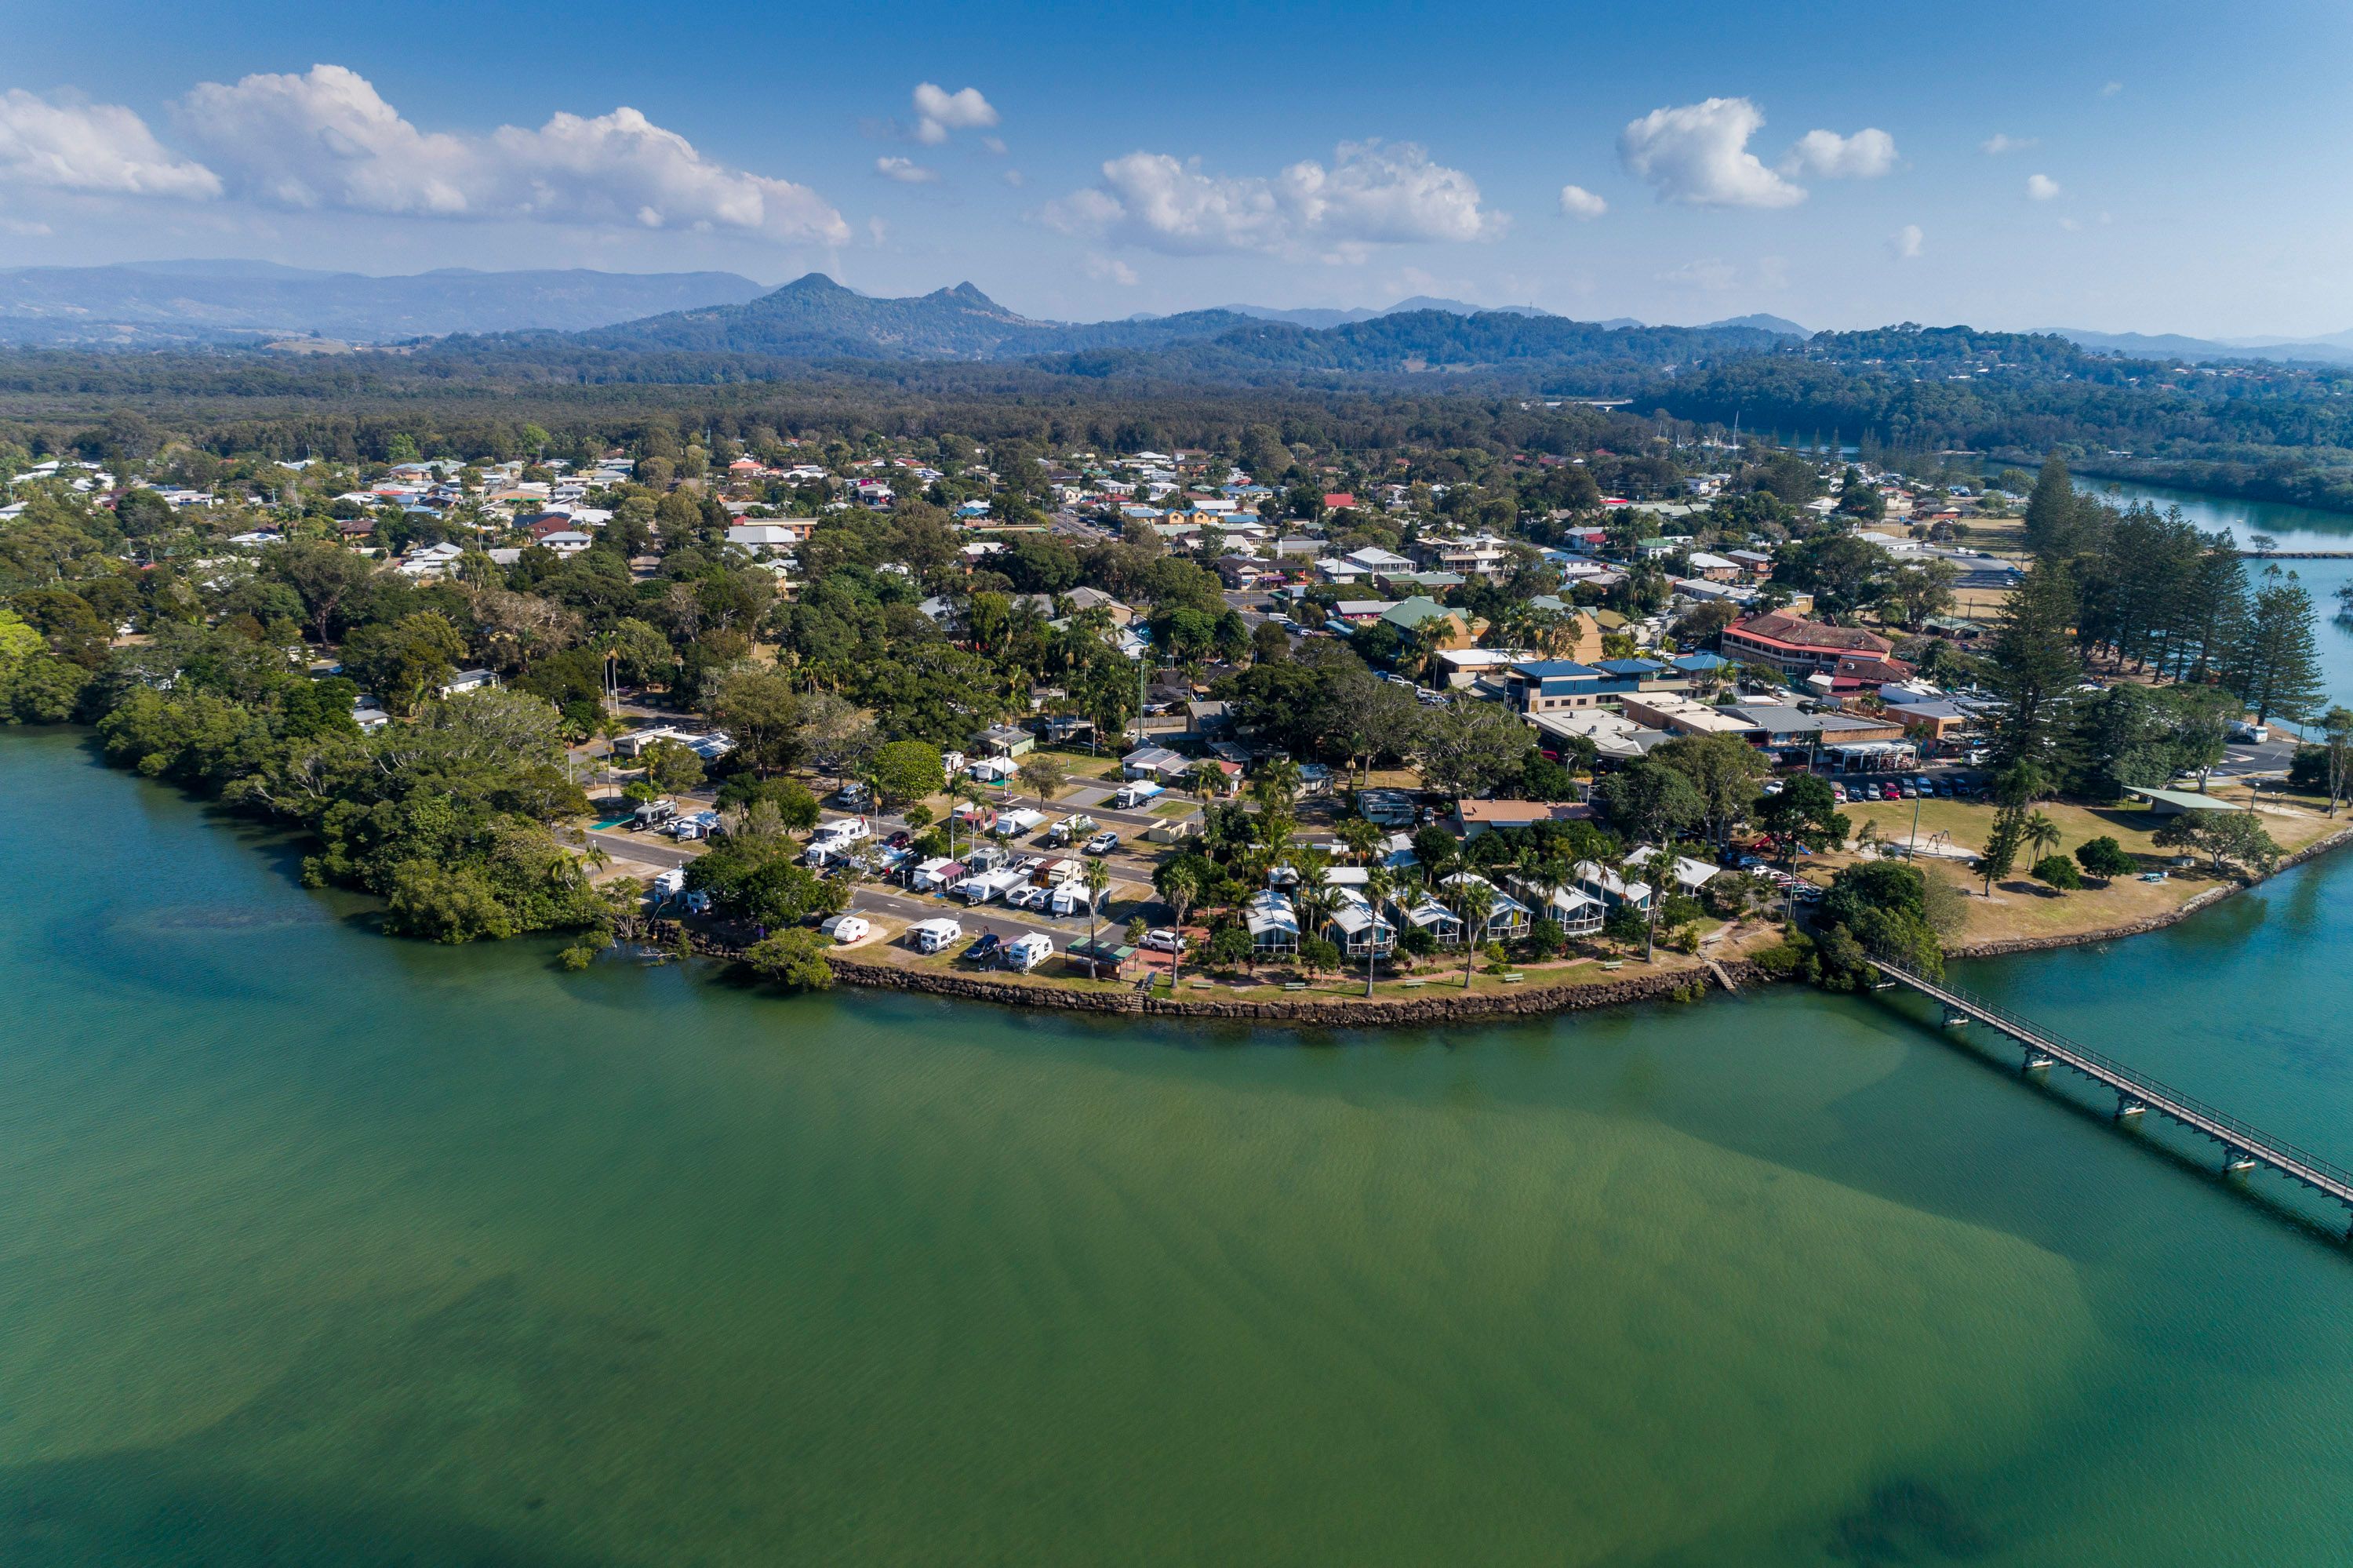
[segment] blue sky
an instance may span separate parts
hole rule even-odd
[[[1769,311],[1816,327],[1917,322],[2298,336],[2353,329],[2353,180],[2343,159],[2353,116],[2341,79],[2353,19],[2344,5],[1796,5],[782,7],[720,4],[669,15],[640,5],[252,4],[170,8],[111,0],[18,0],[0,69],[0,265],[232,255],[382,273],[442,266],[733,270],[769,283],[820,269],[870,292],[916,292],[966,280],[1025,313],[1082,320],[1229,302],[1377,306],[1414,292],[1675,323]]]

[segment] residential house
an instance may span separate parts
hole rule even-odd
[[[1591,861],[1579,861],[1573,869],[1572,875],[1577,887],[1601,901],[1608,907],[1630,907],[1641,914],[1648,915],[1653,891],[1647,882],[1629,879]]]
[[[1530,908],[1476,873],[1465,871],[1445,878],[1441,885],[1457,891],[1474,885],[1488,888],[1493,895],[1491,906],[1482,927],[1472,934],[1478,943],[1510,941],[1523,938],[1528,934],[1533,916]]]
[[[1460,943],[1462,928],[1461,916],[1424,891],[1410,906],[1403,899],[1393,901],[1393,908],[1406,927],[1427,931],[1440,947],[1453,947]]]
[[[1162,747],[1146,746],[1138,747],[1122,758],[1122,776],[1129,780],[1145,780],[1166,785],[1181,780],[1193,764],[1190,759],[1173,750]]]
[[[1704,861],[1683,855],[1665,857],[1672,863],[1664,880],[1671,880],[1676,892],[1688,895],[1695,895],[1701,887],[1721,874],[1723,868]],[[1626,855],[1626,863],[1630,868],[1641,868],[1646,875],[1654,874],[1647,869],[1662,859],[1655,846],[1641,845]]]
[[[1255,954],[1262,958],[1297,952],[1301,934],[1298,916],[1291,902],[1271,888],[1253,894],[1243,905],[1242,912]]]
[[[987,757],[1017,758],[1029,754],[1035,749],[1036,736],[1029,730],[1008,725],[991,726],[970,738],[976,752]]]
[[[1484,800],[1466,799],[1457,802],[1451,825],[1455,832],[1467,841],[1494,831],[1528,828],[1540,821],[1565,821],[1592,819],[1594,808],[1585,803],[1545,802],[1512,800]]]
[[[1567,937],[1590,936],[1599,931],[1605,919],[1605,907],[1599,899],[1574,885],[1548,888],[1541,886],[1524,875],[1506,879],[1514,895],[1526,902],[1538,918],[1549,918]]]
[[[817,524],[814,518],[790,519],[757,520],[731,525],[726,531],[726,543],[758,555],[784,555],[791,552],[813,535]]]
[[[1470,648],[1485,627],[1485,621],[1467,621],[1465,614],[1419,595],[1397,604],[1381,615],[1380,620],[1410,634],[1422,634],[1427,627],[1434,639],[1434,647],[1440,651]]]
[[[1343,886],[1335,892],[1333,910],[1325,925],[1326,938],[1335,943],[1348,959],[1384,958],[1394,952],[1398,938],[1398,927],[1355,888]]]

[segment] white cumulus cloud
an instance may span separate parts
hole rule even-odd
[[[238,194],[279,205],[410,215],[624,225],[670,229],[727,228],[756,233],[781,242],[847,243],[851,231],[839,213],[807,186],[727,167],[705,157],[684,138],[626,106],[593,118],[557,112],[537,130],[505,125],[485,135],[423,131],[399,115],[364,78],[341,66],[316,65],[307,74],[252,74],[233,84],[202,83],[181,104],[181,122]]]
[[[1925,238],[1921,226],[1908,223],[1892,235],[1888,242],[1893,254],[1899,260],[1915,259],[1922,254]]]
[[[1746,98],[1712,98],[1698,103],[1657,110],[1627,124],[1620,139],[1620,154],[1627,170],[1652,185],[1662,200],[1697,206],[1776,208],[1803,202],[1807,192],[1766,166],[1746,145],[1765,122],[1761,111]]]
[[[2040,202],[2052,199],[2061,194],[2061,185],[2047,175],[2038,173],[2031,175],[2026,182],[2026,192],[2030,199]]]
[[[875,172],[884,177],[900,183],[912,184],[936,183],[941,177],[936,171],[916,164],[911,159],[902,156],[880,156],[875,161]]]
[[[1867,128],[1847,137],[1821,128],[1809,132],[1793,145],[1780,165],[1785,175],[1809,174],[1826,178],[1873,178],[1886,175],[1894,165],[1897,152],[1891,134],[1874,128]]]
[[[1084,260],[1085,271],[1091,279],[1113,282],[1122,286],[1135,286],[1140,281],[1139,276],[1132,266],[1124,260],[1091,252]]]
[[[0,184],[36,186],[71,192],[193,198],[216,197],[223,188],[218,175],[202,164],[178,157],[162,146],[140,115],[124,106],[51,101],[20,89],[0,93]]]
[[[1997,132],[1980,143],[1980,151],[1987,154],[1999,156],[2015,152],[2030,150],[2039,145],[2039,138],[2026,137],[2013,137],[2002,132]]]
[[[953,131],[993,128],[999,123],[999,115],[976,88],[967,87],[952,93],[935,84],[923,81],[913,90],[913,101],[917,119],[916,137],[926,145],[944,144]]]
[[[1609,209],[1605,199],[1579,185],[1569,184],[1561,188],[1558,199],[1560,212],[1565,216],[1586,221],[1605,216]]]
[[[1509,217],[1482,206],[1478,185],[1463,172],[1435,163],[1417,144],[1341,143],[1330,167],[1311,159],[1292,164],[1272,177],[1220,175],[1204,172],[1199,161],[1140,151],[1104,163],[1100,183],[1048,206],[1039,216],[1052,227],[1176,254],[1246,251],[1357,260],[1373,245],[1483,240],[1499,237]]]

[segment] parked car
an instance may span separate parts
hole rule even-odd
[[[1087,841],[1083,847],[1084,853],[1096,855],[1107,854],[1116,848],[1120,842],[1119,835],[1114,832],[1108,830],[1098,833]]]
[[[964,957],[968,960],[979,963],[985,963],[993,959],[1002,945],[1001,938],[996,933],[988,932],[979,937],[965,952]]]
[[[910,831],[902,829],[891,834],[886,842],[886,847],[892,849],[903,849],[908,847],[913,839]]]
[[[1140,946],[1150,950],[1175,953],[1181,951],[1183,946],[1181,935],[1176,928],[1162,927],[1147,930]]]

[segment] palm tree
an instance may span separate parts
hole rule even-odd
[[[1303,938],[1309,936],[1320,937],[1333,909],[1333,899],[1330,887],[1320,867],[1301,866],[1293,893],[1293,903],[1297,912]]]
[[[1375,867],[1368,871],[1363,891],[1377,922],[1383,903],[1395,892],[1394,877],[1386,867]],[[1368,938],[1366,959],[1366,996],[1369,999],[1374,991],[1374,965],[1376,943]]]
[[[1358,816],[1341,820],[1335,831],[1336,836],[1359,865],[1367,863],[1374,850],[1382,841],[1383,836],[1378,826],[1366,818]]]
[[[1107,863],[1101,857],[1086,861],[1082,874],[1082,885],[1089,895],[1089,970],[1091,979],[1099,978],[1096,958],[1096,932],[1101,904],[1111,885],[1111,876]]]
[[[2055,851],[2062,838],[2061,829],[2046,814],[2038,810],[2028,817],[2022,827],[2023,836],[2032,848],[2035,859],[2039,861]]]
[[[1171,954],[1171,991],[1175,991],[1181,969],[1184,919],[1200,891],[1193,872],[1179,866],[1166,872],[1160,890],[1174,916],[1175,950]]]
[[[1551,921],[1556,917],[1555,901],[1562,888],[1572,880],[1571,869],[1556,855],[1548,855],[1531,862],[1521,870],[1523,884],[1538,894],[1541,905],[1537,916]]]
[[[949,792],[956,801],[968,805],[976,805],[986,799],[985,793],[974,779],[960,774],[951,786]],[[956,813],[952,807],[949,818],[949,847],[951,858],[955,857],[955,830]]]
[[[1465,960],[1463,989],[1471,989],[1472,966],[1479,945],[1473,937],[1483,934],[1487,919],[1495,906],[1495,890],[1485,880],[1467,873],[1458,885],[1459,913],[1464,924],[1463,939]]]

